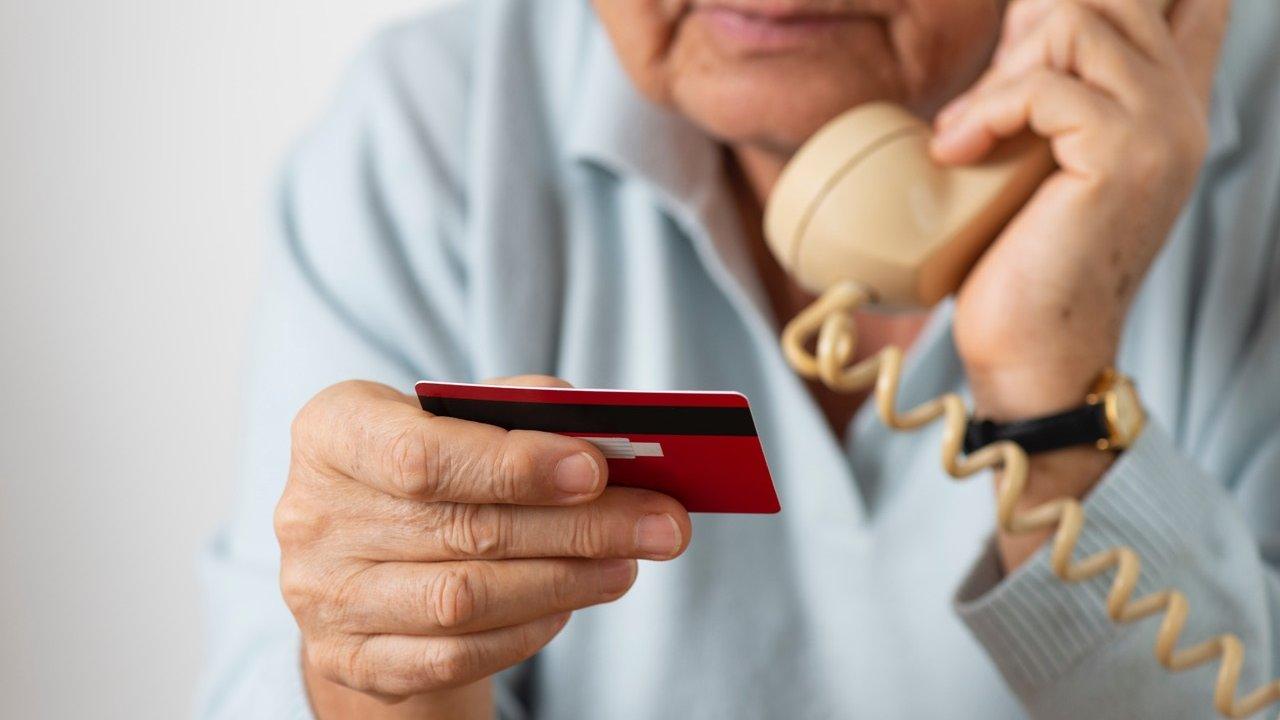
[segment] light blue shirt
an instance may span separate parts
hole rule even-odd
[[[1067,587],[1051,576],[1043,552],[1006,579],[995,573],[991,482],[949,480],[939,466],[939,427],[906,434],[887,431],[868,407],[837,437],[779,352],[776,327],[744,247],[716,145],[684,121],[644,102],[629,84],[587,4],[579,0],[493,0],[450,6],[383,33],[359,59],[332,109],[286,164],[256,335],[236,508],[207,555],[210,666],[198,710],[203,718],[302,718],[310,715],[299,672],[299,634],[277,588],[278,552],[270,518],[287,474],[290,418],[315,391],[343,379],[367,377],[408,391],[421,378],[467,381],[521,373],[546,373],[585,387],[738,390],[750,397],[784,509],[776,517],[696,516],[689,553],[671,563],[643,563],[634,589],[617,603],[580,611],[543,653],[499,678],[500,709],[505,718],[1052,718],[1210,718],[1214,666],[1171,676],[1152,657],[1156,620],[1116,628],[1103,612],[1107,579]],[[1187,640],[1235,630],[1248,647],[1244,689],[1280,672],[1280,354],[1280,6],[1269,0],[1239,0],[1213,109],[1214,141],[1200,185],[1141,292],[1124,337],[1121,368],[1137,378],[1153,422],[1089,496],[1083,550],[1128,544],[1144,558],[1141,591],[1177,585],[1192,601]],[[910,354],[903,404],[965,387],[943,305]]]

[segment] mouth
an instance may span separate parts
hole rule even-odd
[[[850,11],[815,10],[793,7],[796,3],[760,2],[714,2],[696,3],[689,11],[689,18],[700,22],[715,39],[727,47],[747,52],[762,53],[784,52],[803,48],[819,41],[833,38],[850,25],[875,21],[879,19],[865,13]]]

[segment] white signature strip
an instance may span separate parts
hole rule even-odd
[[[587,437],[583,439],[597,446],[607,459],[634,459],[638,457],[663,457],[664,454],[660,443],[648,442],[632,442],[626,438],[608,438]]]

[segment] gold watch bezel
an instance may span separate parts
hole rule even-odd
[[[1131,446],[1145,426],[1146,416],[1133,381],[1113,368],[1107,368],[1102,372],[1086,397],[1088,405],[1102,405],[1109,435],[1096,441],[1097,448],[1101,450],[1123,450]]]

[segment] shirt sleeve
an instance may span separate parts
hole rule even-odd
[[[465,330],[467,286],[460,193],[449,150],[462,144],[447,136],[450,119],[435,121],[408,91],[396,67],[426,63],[437,70],[435,99],[450,99],[444,58],[423,58],[393,35],[384,35],[359,58],[331,112],[290,158],[282,175],[253,332],[242,445],[243,463],[231,515],[208,548],[202,565],[207,621],[207,664],[196,712],[202,719],[271,720],[312,717],[300,668],[300,633],[278,589],[279,555],[271,518],[288,474],[291,418],[312,395],[330,384],[353,378],[382,382],[408,393],[419,378],[471,379]],[[498,705],[505,716],[520,718],[523,706],[504,683],[498,682]],[[461,98],[438,104],[442,108],[466,106]]]
[[[1211,436],[1192,454],[1181,449],[1158,422],[1152,422],[1088,496],[1084,505],[1087,517],[1075,558],[1119,545],[1133,547],[1143,562],[1136,598],[1167,587],[1179,588],[1189,599],[1190,614],[1178,647],[1186,647],[1227,631],[1243,640],[1246,659],[1237,698],[1276,677],[1279,646],[1280,580],[1276,572],[1280,534],[1280,404],[1273,393],[1280,385],[1280,323],[1273,289],[1260,305],[1266,314],[1242,357],[1232,360],[1234,371]],[[1128,624],[1113,624],[1106,615],[1105,599],[1114,575],[1109,571],[1084,583],[1063,583],[1050,571],[1047,547],[1006,578],[1001,577],[994,548],[989,545],[958,591],[957,611],[1034,718],[1217,718],[1213,703],[1217,661],[1177,674],[1165,670],[1153,656],[1160,615]]]

